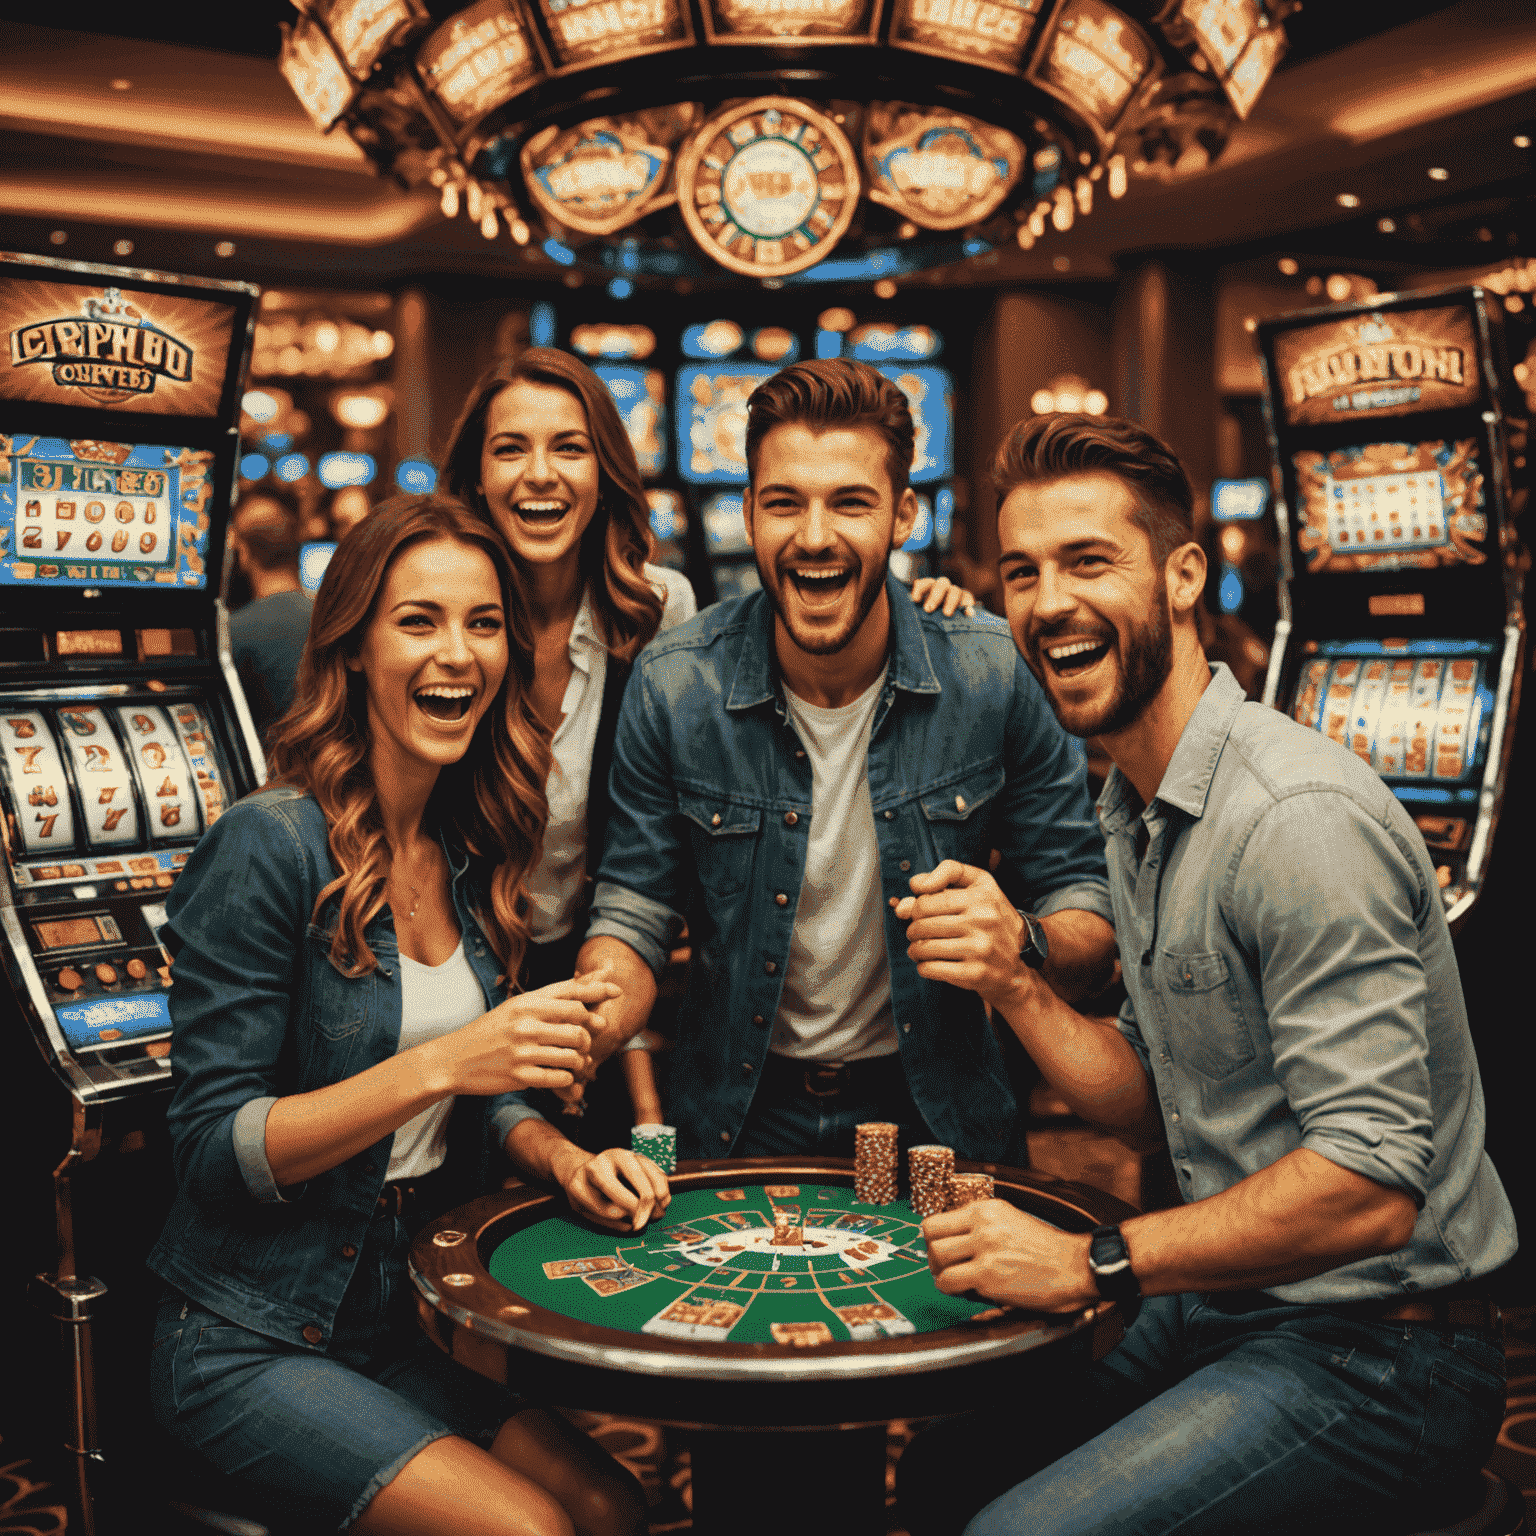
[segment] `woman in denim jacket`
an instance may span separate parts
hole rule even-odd
[[[440,1354],[418,1329],[405,1260],[415,1226],[483,1188],[504,1148],[528,1175],[559,1181],[578,1212],[611,1229],[637,1230],[669,1197],[662,1172],[626,1150],[587,1155],[536,1120],[537,1134],[510,1134],[529,1115],[515,1093],[570,1085],[588,1063],[592,1011],[618,990],[599,976],[567,980],[499,1002],[528,942],[522,887],[543,833],[549,738],[529,706],[533,653],[515,574],[496,536],[450,497],[422,497],[383,507],[340,546],[318,595],[293,708],[274,733],[275,786],[233,806],[198,846],[169,898],[176,1092],[170,1111],[179,1193],[150,1265],[170,1284],[156,1324],[151,1395],[160,1424],[276,1511],[359,1532],[621,1536],[644,1528],[644,1506],[632,1478],[560,1418],[518,1402]]]

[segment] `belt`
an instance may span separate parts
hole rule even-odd
[[[374,1208],[374,1218],[391,1217],[404,1220],[429,1219],[441,1214],[451,1195],[450,1182],[443,1167],[410,1179],[387,1182],[383,1185]]]
[[[1406,1321],[1432,1323],[1442,1328],[1479,1328],[1496,1332],[1501,1329],[1501,1312],[1488,1293],[1485,1277],[1409,1297],[1384,1297],[1355,1302],[1309,1303],[1318,1309],[1360,1321],[1385,1323]],[[1202,1299],[1214,1309],[1232,1316],[1289,1304],[1260,1290],[1209,1293]]]
[[[856,1091],[865,1091],[871,1082],[888,1078],[893,1064],[899,1065],[899,1053],[868,1058],[852,1062],[803,1060],[770,1053],[763,1066],[762,1080],[765,1085],[802,1092],[813,1098],[834,1098]]]

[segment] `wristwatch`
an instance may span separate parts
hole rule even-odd
[[[1027,967],[1037,970],[1042,969],[1048,959],[1049,947],[1048,935],[1042,923],[1030,913],[1016,908],[1017,915],[1023,920],[1024,927],[1018,958]]]
[[[1120,1303],[1127,1328],[1133,1320],[1140,1308],[1141,1295],[1137,1279],[1132,1269],[1128,1249],[1119,1227],[1113,1224],[1096,1227],[1091,1234],[1088,1262],[1098,1291],[1103,1298]]]

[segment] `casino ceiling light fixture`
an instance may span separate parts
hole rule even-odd
[[[445,218],[465,214],[488,240],[509,233],[515,260],[568,266],[567,280],[680,283],[733,273],[769,283],[898,279],[902,274],[963,259],[978,241],[989,253],[1011,236],[1024,248],[1092,213],[1095,188],[1121,198],[1132,175],[1166,180],[1199,172],[1221,154],[1235,123],[1248,115],[1286,48],[1283,22],[1297,0],[785,0],[478,0],[452,15],[424,0],[294,0],[300,15],[284,32],[280,69],[319,128],[341,130],[402,187],[433,189]]]

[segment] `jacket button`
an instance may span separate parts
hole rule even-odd
[[[795,811],[790,811],[785,814],[784,819],[785,824],[789,826],[795,826],[798,821],[798,815]]]
[[[357,1250],[355,1246],[349,1243],[347,1243],[342,1246],[341,1252],[344,1257],[349,1259],[356,1256]]]
[[[786,893],[781,893],[775,894],[775,901],[778,906],[783,907],[787,905],[788,898]]]
[[[306,1342],[312,1345],[317,1345],[323,1340],[324,1334],[322,1328],[312,1323],[303,1327],[302,1336]]]
[[[911,867],[910,860],[905,860],[900,861],[899,868],[901,872],[905,873],[909,871]]]
[[[731,1140],[731,1135],[728,1131],[722,1130],[720,1133],[720,1139],[722,1143],[729,1144]]]
[[[771,960],[764,963],[764,967],[765,973],[769,975],[775,974],[777,969],[777,963]]]
[[[752,1021],[754,1025],[761,1026],[765,1024],[764,1016],[755,1014]]]
[[[895,819],[896,813],[894,810],[888,809],[883,813],[885,819],[888,821]]]
[[[794,756],[798,759],[804,759],[806,755],[804,749],[797,749]]]
[[[711,825],[717,827],[722,824],[722,818],[719,812],[712,814],[711,821]]]
[[[749,1074],[754,1070],[753,1063],[747,1061],[742,1063],[742,1069],[744,1073]]]
[[[903,1023],[903,1032],[909,1034],[911,1031],[912,1025],[910,1021]]]

